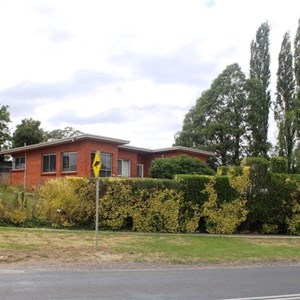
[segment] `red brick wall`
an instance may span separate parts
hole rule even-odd
[[[112,175],[113,173],[116,177],[118,173],[118,159],[130,160],[131,164],[131,177],[137,177],[137,164],[144,164],[144,177],[148,177],[152,160],[156,158],[169,157],[177,156],[183,154],[198,158],[206,163],[206,156],[201,154],[187,152],[180,150],[153,154],[147,153],[140,153],[136,150],[119,149],[117,144],[101,142],[93,140],[82,140],[76,141],[65,144],[48,147],[27,151],[27,153],[20,153],[13,155],[17,157],[26,155],[26,170],[11,170],[11,184],[25,186],[29,190],[51,178],[69,176],[91,176],[92,169],[91,168],[91,153],[98,151],[112,155]],[[62,172],[61,158],[63,152],[77,152],[77,170],[70,172]],[[56,172],[50,173],[42,173],[42,157],[46,154],[56,154]]]
[[[33,150],[26,153],[26,162],[27,170],[11,170],[11,185],[24,185],[24,176],[26,176],[26,188],[31,189],[51,178],[69,176],[91,176],[91,152],[100,151],[112,155],[112,173],[117,175],[118,147],[116,144],[108,144],[103,142],[89,141],[76,141],[71,143]],[[63,152],[77,152],[77,170],[70,172],[62,172],[61,157]],[[56,172],[52,173],[42,173],[42,156],[45,154],[56,154]],[[20,153],[14,156],[25,156],[25,153]]]

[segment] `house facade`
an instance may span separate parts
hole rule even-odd
[[[199,159],[206,163],[208,156],[215,155],[211,152],[205,151],[180,146],[155,150],[140,148],[128,145],[129,141],[125,140],[94,135],[86,134],[78,136],[21,147],[0,151],[0,155],[11,155],[13,159],[13,166],[10,175],[10,184],[24,186],[25,189],[31,189],[52,178],[70,176],[77,176],[90,177],[94,176],[92,166],[96,152],[99,150],[102,163],[99,176],[102,177],[121,176],[126,177],[148,177],[151,163],[155,158],[164,158],[182,155],[183,154]]]

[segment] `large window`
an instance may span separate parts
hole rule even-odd
[[[21,156],[23,157],[15,157],[13,160],[13,169],[25,169],[25,156]]]
[[[142,164],[138,164],[137,167],[137,177],[139,177],[143,178],[144,176],[144,165]]]
[[[43,173],[52,172],[56,172],[56,155],[54,154],[44,154],[42,158],[42,171]]]
[[[130,161],[128,160],[118,160],[118,176],[129,177],[130,177]]]
[[[62,171],[65,172],[76,171],[77,169],[77,153],[75,152],[64,152],[66,153],[62,153]]]
[[[101,151],[100,155],[101,159],[101,163],[102,163],[99,175],[101,177],[111,177],[112,175],[112,155],[107,153],[102,153]],[[94,160],[95,154],[95,152],[92,152],[91,155],[91,176],[94,176],[94,174],[92,166]]]

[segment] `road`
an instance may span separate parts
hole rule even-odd
[[[209,300],[224,299],[285,299],[300,299],[300,266],[287,266],[283,267],[263,267],[229,268],[184,269],[170,270],[131,270],[91,271],[17,270],[6,270],[0,269],[0,299],[7,300],[33,300],[37,299],[41,300],[72,299],[205,299]]]

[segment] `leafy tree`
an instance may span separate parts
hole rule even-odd
[[[41,122],[37,120],[34,120],[31,118],[28,119],[26,118],[21,121],[21,124],[17,125],[12,138],[13,147],[20,147],[25,145],[23,144],[29,145],[36,144],[44,141],[45,134],[44,129],[40,128]]]
[[[261,155],[266,157],[270,146],[268,142],[269,111],[271,104],[271,97],[270,92],[268,89],[270,82],[271,73],[270,70],[270,62],[269,39],[270,27],[268,22],[264,22],[258,29],[256,35],[256,39],[251,42],[250,74],[250,81],[248,85],[249,100],[248,105],[248,113],[249,117],[247,118],[248,130],[248,136],[250,145],[249,149],[250,151],[250,155]]]
[[[300,137],[300,18],[298,21],[298,27],[295,38],[294,43],[294,67],[295,79],[296,87],[295,91],[296,95],[296,108],[297,128],[297,135],[299,139]]]
[[[294,112],[295,106],[295,97],[294,99],[295,86],[293,66],[293,57],[291,49],[290,35],[288,31],[284,36],[282,41],[281,48],[278,59],[278,64],[276,94],[277,95],[274,108],[274,116],[279,128],[278,139],[279,155],[287,157],[288,163],[288,169],[291,170],[293,152],[295,144],[295,116]]]
[[[243,145],[245,138],[245,104],[246,98],[245,85],[246,81],[245,76],[238,64],[233,64],[226,67],[224,71],[214,80],[209,90],[205,91],[197,101],[195,106],[190,109],[184,120],[182,131],[175,136],[175,144],[180,145],[205,149],[216,152],[216,156],[219,164],[224,165],[239,164],[239,160],[243,155],[244,150]]]
[[[155,178],[159,178],[172,179],[174,175],[179,174],[196,174],[209,175],[213,175],[216,173],[212,169],[208,167],[205,163],[200,160],[196,158],[192,158],[186,155],[181,155],[177,157],[163,158],[159,158],[154,160],[151,165],[150,172],[150,177]]]
[[[56,129],[52,131],[46,133],[46,139],[49,140],[57,140],[59,139],[71,137],[80,135],[84,133],[72,127],[66,127],[63,129]]]
[[[8,143],[11,139],[11,138],[8,125],[11,121],[10,118],[10,114],[8,110],[8,106],[6,105],[1,105],[0,108],[0,146],[1,148],[5,148],[7,145],[7,141]]]

